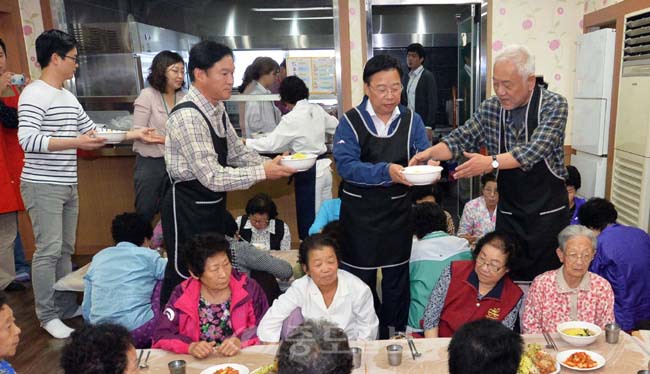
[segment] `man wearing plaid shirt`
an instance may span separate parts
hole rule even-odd
[[[229,120],[223,101],[230,98],[233,84],[234,63],[232,50],[226,46],[212,41],[204,41],[191,48],[188,68],[192,85],[184,99],[171,112],[168,120],[165,147],[165,163],[171,182],[163,195],[161,206],[161,215],[165,245],[169,259],[161,292],[161,306],[166,303],[174,287],[190,275],[187,269],[183,252],[185,241],[196,234],[210,232],[225,233],[225,223],[226,191],[246,189],[263,180],[273,180],[292,175],[296,170],[280,165],[281,155],[272,160],[261,156],[246,147],[237,135]]]
[[[566,176],[563,147],[568,108],[566,99],[535,84],[534,59],[525,47],[514,45],[506,48],[496,57],[493,69],[493,84],[496,95],[485,100],[466,123],[453,131],[438,144],[414,156],[410,164],[424,163],[430,160],[447,160],[463,156],[469,159],[455,169],[458,178],[475,176],[490,172],[498,172],[499,203],[497,209],[496,230],[514,234],[520,239],[521,249],[511,275],[515,280],[530,281],[537,275],[560,266],[555,250],[558,246],[557,235],[569,222],[567,193],[564,180]],[[477,153],[482,146],[486,147],[488,156]]]

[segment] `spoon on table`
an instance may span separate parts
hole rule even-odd
[[[144,363],[143,363],[139,365],[139,369],[148,369],[148,363],[147,363],[150,356],[151,351],[149,350],[147,353]]]

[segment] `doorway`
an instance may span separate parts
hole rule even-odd
[[[455,1],[419,0],[414,1],[392,0],[375,0],[367,2],[368,55],[389,54],[397,58],[401,63],[405,75],[409,72],[406,59],[408,46],[413,43],[420,43],[424,48],[425,53],[424,68],[433,74],[437,88],[437,99],[433,105],[434,117],[433,123],[426,123],[431,127],[434,142],[465,122],[486,96],[486,56],[487,0],[470,1],[462,0]],[[449,211],[457,224],[466,202],[480,194],[479,178],[465,179],[457,181],[449,176],[456,166],[456,162],[446,162],[443,178],[436,188],[442,189],[444,198],[442,204],[443,208]]]

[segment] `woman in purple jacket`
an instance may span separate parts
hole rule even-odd
[[[208,357],[214,351],[226,356],[234,356],[241,348],[259,343],[256,332],[259,321],[268,308],[268,303],[265,295],[258,284],[247,276],[232,269],[229,244],[221,234],[202,234],[195,237],[186,244],[185,252],[191,276],[176,287],[164,310],[154,335],[153,348],[160,348],[177,353],[188,354],[200,359]]]

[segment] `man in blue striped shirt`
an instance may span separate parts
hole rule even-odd
[[[516,234],[523,246],[517,269],[512,269],[511,275],[515,280],[530,281],[537,275],[560,266],[555,251],[558,245],[557,234],[569,223],[568,204],[565,183],[566,174],[563,145],[568,109],[566,98],[535,84],[535,73],[534,58],[524,46],[513,45],[506,48],[496,57],[493,69],[493,84],[496,95],[485,100],[466,123],[453,131],[438,144],[418,154],[410,161],[411,165],[433,160],[447,160],[464,156],[468,159],[456,169],[456,176],[460,178],[476,176],[484,173],[498,172],[498,190],[500,198],[497,209],[496,230]],[[478,154],[480,147],[487,147],[487,155]]]
[[[21,177],[21,193],[32,223],[36,244],[32,265],[32,279],[37,317],[46,331],[56,338],[67,338],[73,330],[62,322],[61,318],[70,318],[81,314],[74,294],[55,293],[53,286],[56,281],[71,272],[71,256],[74,252],[78,211],[77,174],[76,149],[93,150],[103,146],[107,139],[94,136],[96,127],[72,93],[63,88],[63,82],[73,77],[78,63],[78,55],[75,38],[59,30],[50,30],[41,34],[36,41],[37,58],[42,70],[41,78],[27,86],[21,95],[18,108],[19,125],[18,138],[26,156]],[[127,132],[127,139],[139,139],[146,142],[164,142],[163,138],[156,136],[149,130],[136,130]]]

